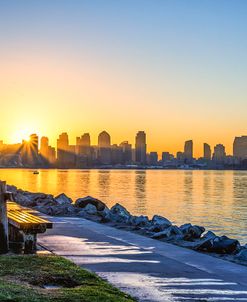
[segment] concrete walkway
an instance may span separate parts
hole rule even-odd
[[[66,257],[77,264],[95,272],[122,290],[143,301],[247,301],[247,267],[238,265],[169,244],[103,225],[79,218],[48,218],[54,222],[54,228],[39,236],[39,243],[59,255]]]

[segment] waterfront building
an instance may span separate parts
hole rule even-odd
[[[176,159],[179,161],[183,161],[184,159],[184,153],[180,151],[179,150],[176,154]]]
[[[23,164],[29,166],[35,166],[39,164],[40,163],[39,159],[38,148],[38,136],[35,134],[31,134],[28,141],[23,140],[22,142],[21,151],[21,156]]]
[[[48,159],[48,155],[49,141],[48,137],[41,137],[40,144],[40,155],[43,157],[41,158]]]
[[[120,146],[122,149],[122,163],[125,164],[131,164],[132,160],[132,145],[127,142],[129,141],[123,141],[120,145]]]
[[[157,166],[158,164],[158,153],[156,152],[150,152],[149,157],[149,159],[148,164],[152,166]]]
[[[222,144],[218,144],[214,147],[213,160],[217,163],[224,163],[224,162],[226,158],[225,146]]]
[[[77,155],[76,162],[76,167],[79,168],[83,168],[88,167],[91,165],[92,161],[92,156],[91,143],[90,134],[88,133],[84,133],[81,137],[77,137],[76,140],[76,157]]]
[[[185,142],[184,147],[184,157],[185,161],[190,162],[192,161],[193,157],[193,141],[191,140],[189,140]]]
[[[146,133],[143,131],[139,131],[136,136],[135,145],[135,160],[137,164],[144,165],[146,164],[146,151],[147,147],[146,142]]]
[[[235,137],[233,145],[233,156],[241,160],[247,159],[247,136],[242,136],[240,137]]]
[[[203,149],[203,157],[204,159],[210,161],[211,159],[211,155],[212,157],[211,152],[211,148],[209,144],[205,143],[204,142]]]
[[[122,147],[117,145],[118,144],[113,144],[111,148],[111,164],[113,165],[122,164],[123,162],[123,151]]]
[[[162,152],[162,163],[164,164],[173,160],[174,159],[174,155],[168,152]]]
[[[57,140],[57,161],[58,167],[62,167],[71,168],[75,167],[75,158],[76,160],[75,153],[75,146],[71,145],[69,145],[69,138],[67,133],[65,132],[61,134],[60,134],[58,139]]]
[[[104,131],[100,133],[98,137],[98,159],[100,164],[107,165],[111,164],[111,139],[109,134],[105,131]]]

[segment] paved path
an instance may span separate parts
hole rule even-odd
[[[136,297],[141,301],[214,301],[247,301],[247,268],[239,265],[228,262],[169,244],[103,225],[79,218],[48,218],[55,222],[54,228],[39,237],[39,243],[59,255],[63,256],[88,269],[95,272],[122,290]]]

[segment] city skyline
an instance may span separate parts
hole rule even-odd
[[[133,144],[128,140],[116,143],[112,141],[111,136],[107,131],[103,130],[97,135],[97,144],[93,144],[92,142],[90,133],[85,132],[85,133],[75,138],[76,143],[72,145],[68,132],[63,132],[58,136],[56,146],[52,146],[50,143],[49,137],[45,136],[40,137],[36,134],[31,134],[20,143],[16,142],[15,144],[7,144],[2,140],[0,140],[0,156],[1,154],[1,148],[4,146],[11,147],[20,146],[24,146],[24,150],[28,148],[31,149],[26,152],[28,153],[32,152],[35,154],[39,154],[45,158],[55,158],[50,162],[55,162],[60,157],[66,156],[67,155],[62,153],[77,154],[81,154],[89,156],[91,152],[89,148],[97,148],[98,155],[97,156],[103,164],[110,164],[112,159],[111,151],[119,147],[124,152],[130,152],[129,162],[135,162],[143,165],[147,165],[147,156],[154,157],[156,161],[170,158],[171,157],[178,159],[180,158],[190,162],[194,159],[204,158],[206,160],[214,159],[219,160],[223,157],[232,156],[241,159],[247,159],[247,135],[235,136],[232,144],[233,154],[226,153],[225,145],[218,142],[214,147],[207,143],[205,141],[202,146],[202,156],[198,157],[194,156],[194,140],[188,140],[184,141],[183,149],[178,150],[174,153],[171,153],[167,150],[163,150],[160,155],[156,150],[148,151],[147,136],[145,131],[137,131],[135,138],[135,143]],[[18,153],[22,148],[17,147]]]
[[[245,136],[241,134],[230,137],[226,140],[216,138],[211,142],[208,140],[200,138],[198,142],[190,136],[189,137],[193,144],[193,157],[198,158],[203,157],[204,151],[203,144],[207,144],[212,147],[220,143],[225,146],[226,153],[232,156],[234,152],[233,141],[237,137]],[[0,139],[1,140],[8,144],[16,144],[20,143],[24,140],[29,140],[30,133],[36,133],[39,138],[39,142],[42,137],[49,137],[49,141],[51,146],[56,147],[57,143],[57,139],[61,133],[68,133],[69,137],[69,143],[75,146],[78,138],[78,133],[72,134],[72,132],[66,131],[58,131],[57,136],[53,137],[46,134],[41,134],[38,132],[21,130],[19,135],[16,134],[11,137],[16,137],[16,139],[3,139],[1,136]],[[177,152],[184,149],[184,143],[189,139],[183,138],[174,147],[164,136],[162,140],[158,137],[159,144],[152,144],[157,146],[157,148],[152,147],[150,143],[152,135],[149,135],[146,130],[145,132],[148,137],[147,152],[149,153],[154,151],[158,152],[158,155],[161,159],[163,150],[165,150],[170,153],[176,155]],[[130,137],[126,137],[124,134],[120,136],[120,140],[114,139],[111,134],[111,138],[112,144],[119,144],[127,140],[130,144],[135,145],[135,139],[136,133],[134,130],[133,133]],[[98,145],[98,134],[102,132],[100,129],[98,132],[91,134],[91,132],[82,132],[85,134],[90,134],[90,141],[91,145]],[[224,141],[228,141],[228,144],[224,143]],[[110,133],[110,130],[105,132]]]
[[[188,138],[194,140],[194,154],[200,157],[202,144],[206,141],[212,146],[220,142],[226,146],[226,152],[231,153],[234,136],[246,132],[246,113],[247,109],[245,80],[247,76],[246,59],[247,42],[245,38],[247,34],[246,17],[247,3],[243,1],[227,1],[223,4],[213,1],[144,1],[75,1],[22,1],[0,1],[0,33],[1,41],[0,58],[1,102],[5,104],[1,135],[5,142],[13,143],[32,132],[49,136],[51,143],[55,145],[57,136],[65,129],[69,130],[73,145],[75,136],[83,129],[92,134],[92,143],[96,145],[97,135],[102,127],[106,128],[115,143],[134,136],[136,128],[147,129],[149,151],[156,150],[160,153],[165,149],[173,153],[182,148],[182,142]]]

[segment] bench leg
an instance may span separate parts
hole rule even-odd
[[[24,247],[24,236],[23,232],[13,226],[9,224],[9,246],[11,250],[15,253],[16,253],[20,254],[22,251]]]
[[[36,245],[37,241],[37,234],[24,234],[24,254],[32,254],[36,253],[37,247]]]

